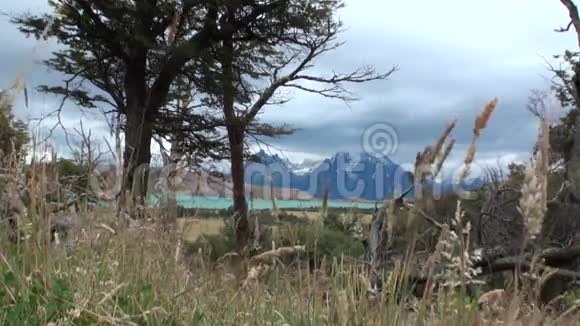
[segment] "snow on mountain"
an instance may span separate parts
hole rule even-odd
[[[412,183],[412,175],[387,158],[379,158],[366,154],[354,155],[347,152],[339,152],[329,158],[322,161],[306,160],[298,164],[293,164],[289,160],[278,155],[271,155],[261,151],[255,155],[255,162],[248,162],[246,180],[249,184],[260,185],[266,185],[270,183],[269,178],[275,187],[297,189],[308,193],[316,197],[322,197],[327,190],[331,199],[355,199],[380,200],[392,196],[395,191],[399,193],[409,188]]]

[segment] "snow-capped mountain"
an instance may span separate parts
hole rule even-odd
[[[327,190],[331,199],[347,199],[382,200],[393,196],[393,193],[400,193],[408,189],[412,184],[412,174],[402,168],[387,158],[377,158],[367,154],[353,155],[346,152],[340,152],[322,162],[316,161],[306,161],[301,164],[292,164],[288,159],[282,158],[278,155],[270,155],[262,151],[255,155],[256,161],[246,163],[246,181],[251,184],[263,186],[273,183],[274,187],[297,189],[308,193],[315,197],[323,197]]]
[[[317,160],[305,159],[300,163],[292,164],[290,167],[293,173],[297,174],[298,175],[305,175],[310,173],[318,167],[323,161],[321,160]]]
[[[322,161],[306,161],[299,164],[293,164],[286,158],[261,151],[255,155],[255,160],[246,163],[246,183],[258,186],[270,186],[270,184],[277,188],[298,190],[318,198],[322,198],[327,190],[331,199],[359,199],[373,201],[378,201],[398,195],[413,187],[413,175],[386,157],[378,158],[365,153],[356,155],[346,152],[340,152]],[[448,176],[438,183],[441,193],[448,193],[456,190],[452,174]],[[483,177],[467,180],[463,186],[463,190],[472,190],[480,188],[483,184]],[[411,192],[408,197],[413,197],[415,192]]]

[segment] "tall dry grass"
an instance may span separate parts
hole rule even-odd
[[[74,250],[68,254],[62,247],[32,232],[18,246],[1,237],[0,241],[0,325],[41,324],[167,325],[326,325],[527,325],[534,324],[557,325],[573,325],[576,321],[577,306],[556,314],[534,304],[520,288],[482,295],[468,294],[466,288],[477,276],[470,268],[469,241],[461,209],[458,205],[454,226],[443,237],[438,254],[446,259],[435,262],[435,272],[429,274],[431,287],[419,297],[409,292],[413,265],[411,256],[395,263],[392,269],[383,273],[383,291],[370,295],[363,265],[351,257],[344,256],[325,263],[325,267],[311,269],[303,247],[279,248],[255,257],[249,261],[242,261],[234,268],[208,260],[206,253],[200,251],[182,259],[174,259],[177,243],[172,233],[164,232],[163,225],[151,222],[126,228],[114,227],[115,211],[103,209],[80,216],[82,228],[74,237]],[[438,277],[457,283],[442,287],[436,286]],[[288,255],[298,256],[289,265],[279,260]],[[44,223],[38,229],[48,232]]]
[[[22,211],[18,213],[17,241],[9,241],[7,229],[0,230],[0,325],[86,325],[93,324],[116,325],[327,325],[565,325],[577,324],[580,303],[576,302],[564,312],[550,311],[549,307],[540,307],[530,294],[537,291],[533,284],[484,294],[468,293],[468,287],[477,281],[478,271],[472,268],[473,252],[469,246],[469,223],[465,223],[459,203],[453,224],[444,226],[437,249],[428,261],[425,290],[419,295],[411,292],[413,281],[410,277],[416,268],[412,243],[405,258],[395,261],[392,267],[379,276],[383,282],[382,291],[369,292],[364,265],[357,257],[340,256],[314,267],[308,263],[318,257],[304,257],[306,248],[302,246],[275,248],[248,261],[240,260],[234,268],[228,268],[225,263],[210,261],[206,252],[199,251],[187,257],[181,256],[181,232],[169,233],[153,222],[125,227],[115,227],[116,212],[107,209],[84,213],[78,216],[79,229],[72,236],[73,250],[66,250],[59,244],[51,240],[51,215],[46,209],[47,180],[51,179],[49,164],[40,158],[35,158],[27,176],[21,173],[23,162],[17,163],[10,176],[27,187],[29,199]],[[437,174],[453,146],[446,131],[436,152],[441,154],[429,158],[429,173]],[[476,130],[484,129],[495,104],[487,106],[476,124]],[[465,165],[473,161],[476,152],[469,150]],[[288,255],[298,256],[287,264],[281,259]],[[43,152],[35,147],[43,145],[33,141],[33,153]],[[522,206],[527,209],[531,202],[522,200]],[[328,218],[324,208],[319,219]],[[478,131],[473,133],[475,141],[480,136]],[[535,176],[544,170],[534,169]]]

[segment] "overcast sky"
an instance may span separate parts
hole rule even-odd
[[[480,164],[493,164],[497,161],[523,160],[528,156],[535,139],[537,121],[524,109],[530,89],[544,89],[548,88],[545,78],[549,77],[543,59],[577,46],[574,33],[554,33],[554,29],[567,24],[567,12],[558,0],[490,0],[486,1],[448,0],[433,1],[429,0],[402,1],[386,0],[349,0],[340,15],[348,30],[341,36],[346,43],[342,48],[317,61],[316,72],[349,71],[361,65],[373,65],[383,72],[396,65],[400,68],[389,80],[353,87],[361,100],[350,105],[306,94],[295,93],[295,100],[281,107],[270,107],[261,117],[264,121],[289,123],[300,130],[294,135],[270,142],[292,160],[299,161],[305,158],[323,158],[339,151],[363,152],[361,141],[365,128],[377,123],[387,123],[396,129],[399,143],[397,151],[391,158],[398,163],[411,163],[417,152],[434,141],[449,120],[459,118],[459,128],[455,135],[459,145],[451,159],[452,163],[461,161],[472,130],[475,116],[489,98],[499,97],[499,106],[481,140],[477,153]],[[48,82],[58,83],[62,78],[31,62],[46,57],[54,46],[26,39],[1,16],[0,32],[0,88],[7,88],[17,76],[23,76],[29,88]],[[16,103],[18,115],[24,118],[33,118],[58,107],[58,99],[31,92],[29,109],[25,109],[21,98]],[[3,0],[1,10],[8,12],[34,11],[41,12],[48,9],[45,0]],[[98,114],[87,113],[85,127],[104,133],[106,126]],[[71,104],[67,104],[66,123],[70,126],[77,125],[82,114]],[[63,140],[61,135],[54,141],[61,145]]]

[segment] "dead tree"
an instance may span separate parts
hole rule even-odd
[[[514,189],[508,184],[492,184],[486,186],[485,202],[479,215],[474,222],[476,235],[476,245],[489,255],[497,256],[498,258],[521,253],[526,239],[526,227],[523,217],[518,210],[518,205],[520,197],[519,191]]]
[[[392,225],[388,220],[396,214],[401,214],[399,211],[403,209],[406,210],[410,208],[405,197],[410,194],[413,189],[413,187],[399,197],[392,200],[386,200],[382,208],[376,207],[369,229],[368,239],[365,242],[366,250],[364,262],[370,280],[369,289],[372,293],[376,293],[382,286],[382,272],[386,266],[392,253]]]
[[[548,202],[547,209],[540,235],[541,247],[569,248],[577,243],[580,232],[580,225],[578,221],[580,214],[580,119],[576,118],[571,126],[572,134],[553,138],[559,140],[566,139],[565,151],[563,155],[565,172],[565,182],[555,198]],[[577,51],[567,51],[565,58],[570,65],[569,70],[557,69],[550,65],[548,66],[555,76],[552,88],[564,106],[571,106],[575,116],[580,109],[580,62],[576,59]],[[578,38],[578,46],[580,46],[580,20],[578,8],[573,0],[559,0],[569,12],[570,21],[566,28],[562,28],[555,31],[566,32],[573,26]],[[569,282],[561,277],[555,277],[551,283],[546,285],[548,288],[546,298],[558,295],[568,287]],[[580,270],[580,261],[576,255],[570,255],[564,259],[552,264],[558,267],[577,271]],[[561,136],[561,129],[553,129],[550,133],[555,136]]]

